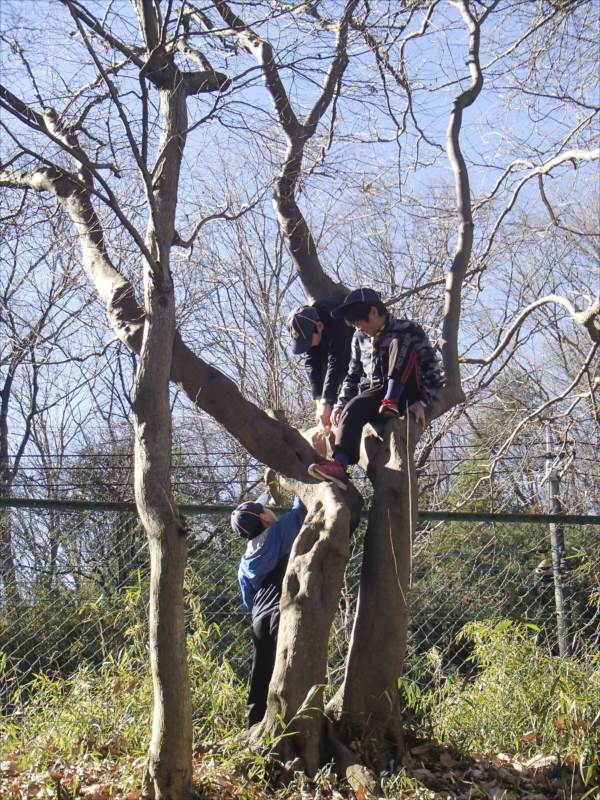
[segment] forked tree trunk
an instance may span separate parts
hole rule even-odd
[[[349,764],[363,760],[378,768],[399,755],[403,744],[397,683],[402,671],[406,642],[411,555],[411,536],[417,521],[417,485],[413,456],[421,428],[402,422],[389,423],[377,432],[368,426],[365,433],[363,460],[375,488],[365,541],[358,604],[344,683],[324,715],[322,693],[326,674],[329,633],[338,605],[347,561],[350,534],[357,523],[362,500],[351,485],[346,493],[327,485],[301,487],[309,514],[294,546],[283,588],[276,662],[269,693],[265,720],[251,732],[254,744],[285,734],[273,749],[279,759],[311,775],[333,757],[342,774]],[[371,746],[354,755],[348,748],[348,743],[358,740]],[[334,727],[328,717],[338,722]]]
[[[313,776],[323,763],[323,701],[322,692],[326,678],[329,631],[338,606],[344,573],[349,556],[349,541],[351,532],[358,523],[362,500],[353,487],[344,492],[328,484],[312,485],[294,484],[293,489],[301,492],[308,511],[304,525],[294,544],[282,589],[281,614],[278,637],[276,661],[269,691],[267,712],[262,722],[253,732],[252,738],[255,742],[262,741],[266,734],[276,738],[285,734],[273,749],[282,761],[298,760],[295,767]]]

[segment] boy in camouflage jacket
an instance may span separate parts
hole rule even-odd
[[[415,321],[398,319],[388,312],[378,293],[374,289],[362,288],[350,293],[341,305],[331,311],[334,318],[342,318],[355,329],[351,347],[351,358],[347,373],[332,413],[332,421],[337,427],[333,459],[311,464],[308,471],[311,476],[321,480],[327,480],[345,489],[348,479],[347,466],[358,462],[362,430],[365,424],[386,417],[403,415],[408,410],[424,428],[426,421],[425,409],[443,383],[440,367],[427,335]]]

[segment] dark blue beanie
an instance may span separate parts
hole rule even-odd
[[[235,532],[244,538],[248,539],[252,539],[261,533],[265,529],[259,517],[264,509],[262,503],[250,502],[244,502],[237,507],[232,513],[231,518],[231,526]]]

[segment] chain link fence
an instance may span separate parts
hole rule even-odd
[[[95,667],[126,649],[134,639],[146,641],[148,554],[144,536],[135,516],[124,512],[59,511],[47,509],[13,509],[11,513],[12,537],[28,543],[18,562],[18,590],[11,598],[4,592],[0,628],[0,697],[3,713],[10,715],[15,689],[26,687],[36,675],[67,676],[83,663]],[[418,677],[423,658],[434,656],[445,670],[463,670],[468,663],[468,645],[455,636],[467,622],[486,619],[526,620],[537,626],[539,645],[557,654],[556,577],[553,573],[548,525],[525,523],[447,522],[421,524],[414,538],[413,584],[410,593],[410,624],[406,670],[409,676]],[[249,619],[241,604],[236,575],[244,544],[230,532],[228,515],[210,513],[190,518],[189,563],[185,587],[190,626],[201,622],[208,629],[211,654],[220,663],[224,658],[243,680],[248,672],[251,656]],[[564,601],[569,652],[575,659],[588,661],[598,652],[600,640],[600,525],[565,526],[560,582]],[[354,535],[338,613],[331,632],[329,668],[332,684],[341,680],[344,658],[351,631],[359,579],[364,526],[364,521]]]

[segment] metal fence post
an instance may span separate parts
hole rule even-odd
[[[570,656],[570,647],[568,631],[568,613],[565,602],[563,584],[564,534],[563,524],[558,523],[550,523],[550,531],[554,592],[556,611],[559,652],[560,656],[566,657]],[[550,512],[554,514],[560,514],[562,510],[559,493],[560,489],[560,478],[554,462],[553,443],[550,425],[546,424],[546,452],[548,487]]]

